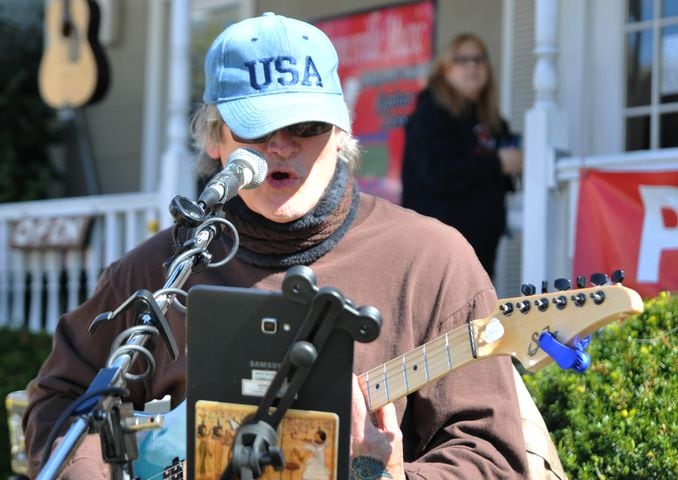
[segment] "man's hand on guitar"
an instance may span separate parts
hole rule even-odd
[[[351,459],[350,470],[350,479],[355,480],[387,478],[401,480],[405,480],[402,440],[402,433],[399,427],[394,404],[389,403],[369,415],[364,396],[360,388],[356,375],[353,375],[352,402],[352,420],[350,454]]]

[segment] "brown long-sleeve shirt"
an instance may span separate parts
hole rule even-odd
[[[373,343],[355,343],[354,372],[362,373],[474,319],[487,316],[495,307],[496,297],[490,281],[469,245],[457,231],[437,221],[361,193],[358,216],[344,238],[329,252],[310,266],[316,274],[318,286],[335,286],[357,305],[372,305],[380,310],[383,320],[380,336]],[[528,470],[511,362],[508,356],[475,361],[408,396],[394,403],[403,428],[406,475],[411,479],[444,480],[454,479],[523,478]],[[99,313],[114,310],[138,289],[157,290],[165,284],[165,273],[160,265],[173,254],[170,231],[164,231],[145,242],[109,267],[103,274],[92,298],[60,320],[54,339],[54,350],[29,388],[29,405],[24,421],[31,471],[35,476],[46,437],[62,410],[85,390],[108,357],[113,337],[134,321],[130,316],[119,322],[104,325],[93,336],[87,333],[88,325]],[[141,409],[144,402],[170,394],[175,405],[185,397],[185,325],[183,316],[171,308],[166,316],[179,346],[179,359],[172,362],[163,346],[155,349],[157,371],[145,382],[128,384],[135,407]],[[209,269],[190,277],[183,288],[198,284],[226,285],[279,290],[285,271],[256,267],[236,259],[221,268]],[[212,248],[215,259],[221,258],[226,248],[219,242]]]

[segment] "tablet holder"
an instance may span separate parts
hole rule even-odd
[[[356,341],[367,343],[378,337],[381,326],[381,313],[372,306],[356,307],[336,289],[331,287],[317,288],[314,271],[304,266],[294,266],[286,273],[282,286],[282,295],[292,302],[307,305],[308,310],[295,338],[286,353],[255,413],[244,421],[236,431],[230,463],[221,475],[222,480],[238,479],[247,480],[261,476],[265,467],[270,466],[280,471],[284,466],[283,452],[278,446],[277,427],[296,397],[334,330],[344,330]],[[287,379],[288,383],[278,403],[275,401]]]

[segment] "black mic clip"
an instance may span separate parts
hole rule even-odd
[[[186,197],[177,195],[170,202],[169,210],[175,221],[173,235],[175,247],[175,254],[164,262],[163,267],[168,268],[171,263],[179,256],[194,249],[197,245],[196,239],[190,236],[185,241],[178,241],[178,228],[183,227],[190,230],[193,230],[201,226],[205,226],[209,223],[209,226],[217,236],[221,234],[222,230],[222,224],[213,222],[206,222],[215,216],[215,212],[206,212],[201,205],[201,204]],[[195,255],[193,259],[192,272],[199,273],[209,266],[211,259],[211,254],[206,251],[199,255]]]
[[[177,224],[190,229],[197,227],[205,221],[207,216],[205,210],[196,202],[184,196],[177,195],[171,200],[169,208],[170,213]]]

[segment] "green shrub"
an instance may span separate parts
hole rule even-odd
[[[10,459],[10,449],[7,422],[7,414],[4,404],[7,394],[13,391],[24,389],[29,381],[35,377],[41,365],[51,350],[51,336],[44,334],[31,334],[25,331],[21,331],[5,329],[0,329],[0,396],[2,400],[2,408],[0,408],[0,420],[2,427],[0,431],[0,478],[6,479],[11,474]]]
[[[657,298],[645,301],[645,312],[621,323],[614,323],[594,334],[588,350],[593,363],[588,371],[582,374],[562,370],[554,365],[524,379],[543,415],[558,449],[564,469],[571,479],[678,479],[678,384],[676,336],[678,313],[678,298],[662,293]]]

